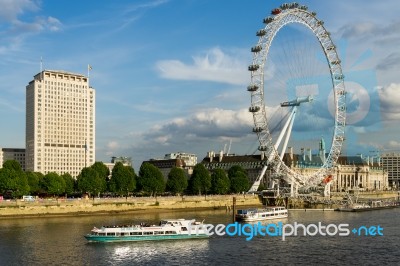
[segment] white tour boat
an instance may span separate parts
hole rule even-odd
[[[164,220],[160,221],[159,225],[150,225],[142,223],[138,225],[105,226],[98,228],[94,227],[89,234],[85,235],[85,237],[88,241],[95,242],[108,242],[131,241],[163,240],[188,239],[207,238],[208,236],[202,222],[196,222],[195,220],[175,219],[171,219],[169,220]]]
[[[256,208],[250,209],[238,210],[235,216],[236,220],[239,221],[260,221],[265,220],[276,219],[287,218],[288,216],[288,210],[284,207],[276,206],[274,207],[267,207],[262,209],[258,209]]]

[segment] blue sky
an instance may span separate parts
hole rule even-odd
[[[209,150],[219,151],[232,139],[231,154],[253,154],[257,147],[257,138],[251,132],[253,119],[247,109],[250,104],[250,97],[246,89],[251,77],[247,69],[252,59],[250,48],[258,42],[255,32],[264,26],[261,20],[284,1],[238,0],[169,0],[95,1],[59,0],[0,0],[0,147],[25,147],[25,87],[40,70],[40,57],[45,69],[54,69],[87,74],[87,64],[91,64],[90,83],[96,90],[96,160],[108,162],[111,156],[132,156],[137,170],[143,160],[162,157],[165,153],[181,151],[197,154],[200,161]],[[399,132],[400,106],[399,44],[400,40],[400,3],[394,0],[365,2],[360,0],[312,1],[300,2],[316,12],[338,45],[345,75],[349,80],[348,106],[351,119],[347,128],[347,141],[344,151],[349,154],[364,153],[374,150],[400,150]]]

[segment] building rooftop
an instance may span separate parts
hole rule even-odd
[[[43,70],[43,71],[36,74],[35,77],[39,76],[43,72],[60,73],[66,75],[78,76],[79,77],[85,78],[87,77],[79,73],[75,73],[63,70],[52,70],[47,69]]]
[[[220,154],[216,154],[213,156],[207,156],[203,158],[202,163],[205,164],[212,165],[211,169],[212,168],[220,168],[224,169],[229,167],[235,164],[241,164],[245,165],[250,168],[263,166],[267,162],[267,158],[263,156],[259,155],[222,155],[222,159]],[[320,168],[324,163],[323,158],[318,154],[312,154],[310,158],[310,154],[292,154],[286,153],[283,159],[286,165],[296,167],[300,167],[311,168],[315,167]],[[376,160],[372,162],[372,158],[367,159],[360,156],[339,156],[337,163],[339,165],[351,165],[364,166],[368,165],[377,167],[380,165]],[[326,158],[328,154],[325,154],[325,158]]]

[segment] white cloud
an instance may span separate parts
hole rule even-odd
[[[11,29],[10,27],[10,32],[17,36],[19,35],[33,33],[42,32],[40,31],[48,30],[53,32],[61,30],[62,24],[58,19],[50,16],[48,17],[36,17],[34,22],[24,22],[19,20],[15,20],[13,23]]]
[[[51,16],[46,17],[40,16],[33,17],[33,18],[26,19],[28,13],[40,11],[39,2],[28,0],[0,0],[0,21],[4,21],[2,27],[3,33],[0,37],[0,43],[6,44],[0,47],[0,54],[7,54],[11,51],[18,51],[23,44],[26,37],[32,34],[35,34],[46,31],[60,31],[62,24],[58,19]]]
[[[123,13],[128,13],[135,12],[141,9],[145,9],[145,10],[157,7],[161,5],[165,4],[169,2],[169,0],[157,0],[153,1],[147,1],[144,3],[137,4],[135,3],[130,6],[126,7],[125,8],[125,12]]]
[[[46,25],[49,29],[51,31],[59,31],[62,25],[62,23],[57,19],[53,17],[50,16],[47,18]]]
[[[252,123],[252,118],[250,114],[247,109],[242,109],[237,111],[231,110],[226,110],[218,108],[214,108],[199,112],[188,120],[194,123],[194,127],[197,123],[197,125],[201,125],[210,126],[209,130],[211,131],[215,128],[222,129],[231,130],[237,127],[244,126],[250,126]]]
[[[373,67],[384,72],[396,71],[398,65],[399,53],[397,53],[396,44],[400,42],[400,21],[398,20],[385,22],[386,21],[349,23],[341,27],[338,31],[340,37],[349,40],[351,47],[348,48],[354,50],[348,51],[348,56],[352,56],[357,55],[360,51],[371,50],[373,56],[371,58],[373,63]]]
[[[161,5],[165,4],[169,2],[169,0],[157,0],[153,1],[147,1],[144,3],[134,3],[128,6],[125,6],[123,11],[121,17],[122,20],[120,26],[115,30],[119,31],[124,29],[132,24],[136,21],[140,19],[142,15],[146,11],[150,9],[156,8]]]
[[[399,141],[392,140],[390,141],[389,141],[387,145],[384,145],[391,148],[389,149],[400,149],[400,143]]]
[[[14,102],[10,102],[4,99],[0,98],[0,109],[3,109],[3,106],[5,110],[12,110],[19,113],[24,113],[25,109],[26,108],[21,108],[21,105],[18,105]]]
[[[156,125],[142,135],[148,141],[153,141],[165,145],[173,143],[178,143],[184,141],[192,141],[197,138],[197,140],[207,138],[223,138],[230,137],[238,138],[243,137],[250,133],[253,122],[252,121],[252,117],[246,108],[237,111],[231,110],[227,110],[216,108],[212,108],[199,111],[185,118],[175,118],[161,125]]]
[[[115,154],[120,148],[121,150],[121,145],[116,141],[110,141],[106,144],[106,148],[104,149],[104,153],[109,156],[115,156]],[[100,147],[99,150],[102,150]]]
[[[400,65],[400,53],[396,52],[394,52],[390,54],[383,59],[381,61],[377,66],[377,70],[388,71],[388,70],[392,70],[396,71]]]
[[[117,141],[111,141],[107,144],[107,148],[113,150],[117,149],[117,147],[118,149],[120,145],[119,144]]]
[[[39,7],[36,2],[29,0],[0,0],[0,19],[4,20],[5,21],[12,22],[17,19],[18,15],[20,15],[26,12],[27,11],[35,11],[39,10]]]
[[[348,24],[339,29],[339,32],[342,32],[342,37],[345,38],[357,38],[361,36],[363,37],[372,35],[378,28],[374,23],[370,22],[359,22],[361,23],[356,23]]]
[[[215,108],[210,108],[206,109],[202,109],[182,117],[176,117],[162,123],[158,123],[152,127],[141,132],[132,132],[129,136],[129,140],[124,140],[131,145],[121,145],[121,149],[117,152],[125,154],[131,154],[137,162],[151,158],[157,158],[164,154],[175,151],[182,151],[196,153],[200,158],[205,155],[207,151],[222,149],[225,143],[233,140],[233,152],[240,150],[244,150],[246,154],[255,152],[258,143],[252,129],[253,125],[252,116],[247,109],[234,110]]]
[[[170,135],[164,135],[166,136],[162,136],[156,137],[154,141],[155,141],[155,143],[163,145],[169,145],[169,143],[168,143],[171,137]]]
[[[178,60],[164,60],[156,63],[156,67],[162,78],[181,80],[194,80],[211,81],[231,84],[240,85],[247,84],[250,76],[246,70],[246,62],[234,57],[234,56],[223,52],[220,48],[216,47],[206,52],[206,54],[201,56],[193,56],[193,64],[186,64]]]
[[[358,134],[364,134],[368,132],[368,131],[366,127],[359,126],[361,127],[353,127],[353,131]]]
[[[391,83],[389,86],[380,88],[379,90],[381,105],[381,111],[382,117],[384,121],[394,121],[392,120],[399,121],[400,119],[400,104],[399,106],[400,98],[400,84]]]

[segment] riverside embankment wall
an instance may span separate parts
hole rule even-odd
[[[27,202],[19,200],[13,201],[4,201],[0,202],[0,217],[15,217],[38,216],[65,215],[83,215],[105,213],[114,213],[134,211],[147,210],[151,211],[168,210],[191,209],[212,208],[216,209],[221,208],[231,208],[233,203],[233,197],[235,197],[237,206],[262,205],[256,195],[225,195],[223,196],[195,196],[173,197],[139,197],[117,198],[85,199],[39,199],[33,202]]]
[[[69,215],[86,215],[108,213],[115,213],[135,211],[151,211],[197,209],[219,209],[224,208],[228,209],[232,208],[233,200],[235,196],[237,206],[262,206],[257,195],[246,195],[229,195],[207,196],[160,197],[142,197],[87,199],[40,199],[33,202],[27,202],[19,200],[9,201],[4,200],[0,202],[0,218],[36,216]],[[394,191],[388,191],[384,192],[365,192],[358,195],[359,200],[395,199],[400,200],[400,192]],[[322,205],[305,203],[303,199],[290,199],[289,204],[289,208],[332,208],[336,206],[332,205]],[[346,193],[332,193],[332,199],[339,200],[346,197]]]

